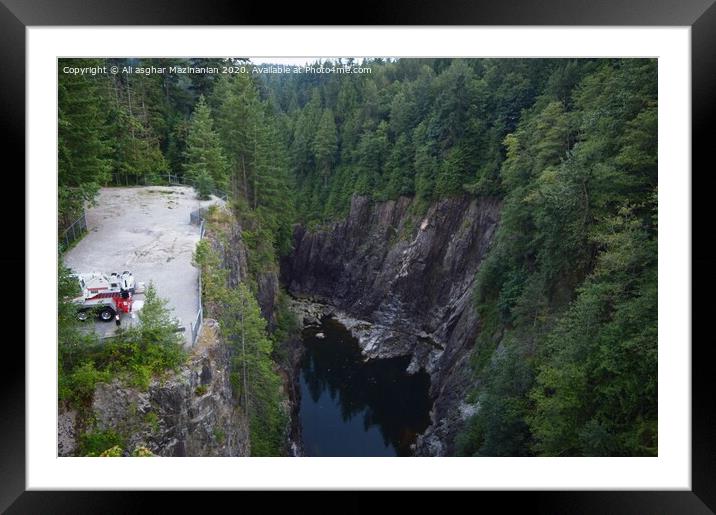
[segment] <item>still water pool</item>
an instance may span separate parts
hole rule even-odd
[[[411,358],[405,357],[365,361],[356,340],[339,322],[328,318],[321,327],[305,329],[303,336],[305,347],[300,376],[301,399],[299,409],[304,455],[309,456],[411,456],[410,446],[430,422],[429,377],[424,371],[411,375],[405,372]],[[316,337],[321,332],[325,337]]]

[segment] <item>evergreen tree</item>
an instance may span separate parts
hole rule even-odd
[[[200,185],[200,193],[206,198],[213,186],[222,190],[226,190],[228,182],[228,165],[222,150],[218,135],[214,130],[210,109],[206,103],[204,97],[200,96],[191,119],[186,140],[185,163],[185,178]]]
[[[117,185],[150,184],[159,182],[168,171],[168,166],[160,147],[160,140],[151,127],[149,113],[143,92],[143,84],[141,80],[118,74],[108,79],[107,86],[109,122],[108,132],[112,143],[112,155],[114,182]]]
[[[323,177],[323,182],[325,188],[332,171],[337,150],[337,144],[336,127],[333,112],[329,109],[325,109],[321,117],[313,146],[313,151],[315,155],[318,173]]]
[[[401,134],[393,146],[385,166],[385,174],[386,180],[385,195],[389,198],[394,198],[398,196],[411,196],[415,194],[415,173],[413,170],[414,150],[410,141],[406,134]]]
[[[223,76],[216,85],[211,103],[214,107],[216,125],[225,153],[230,163],[231,172],[230,177],[231,189],[235,196],[242,195],[250,204],[254,205],[254,193],[252,188],[255,183],[253,166],[261,159],[256,155],[258,149],[257,140],[257,132],[261,130],[260,124],[261,108],[255,87],[252,83],[250,77],[244,74],[239,74],[232,76]]]
[[[58,191],[59,200],[58,211],[61,228],[74,220],[80,214],[85,202],[93,200],[99,188],[110,180],[110,142],[108,137],[106,99],[102,86],[103,76],[68,74],[60,72],[58,79]],[[103,62],[96,60],[62,59],[59,66],[60,71],[66,66],[100,66]]]
[[[364,132],[357,150],[357,164],[359,172],[358,179],[355,186],[357,193],[371,195],[375,195],[379,193],[383,187],[382,180],[383,167],[389,150],[388,125],[384,120],[375,129]]]
[[[557,70],[558,76],[531,109],[524,111],[515,132],[505,137],[506,155],[500,174],[506,194],[495,245],[478,273],[478,308],[484,320],[490,320],[503,331],[502,344],[511,347],[516,360],[531,363],[533,374],[518,384],[490,387],[491,368],[476,372],[489,379],[480,394],[486,406],[520,406],[514,415],[530,433],[521,440],[520,451],[544,455],[656,455],[656,312],[656,217],[655,188],[656,126],[653,110],[656,103],[656,68],[652,60],[604,61],[581,68],[581,80],[574,81],[571,97],[565,102],[563,88],[554,88],[566,72]],[[464,453],[499,455],[514,449],[507,439],[510,424],[487,411],[475,416],[461,439]],[[482,345],[477,354],[482,362],[491,347]],[[489,434],[502,444],[487,445]]]
[[[272,356],[273,344],[267,333],[266,322],[262,317],[258,303],[245,279],[234,287],[229,287],[227,270],[221,267],[218,252],[203,240],[197,247],[193,260],[201,269],[203,281],[202,297],[209,315],[219,319],[222,336],[230,346],[232,358],[231,379],[233,388],[240,405],[249,419],[251,450],[253,456],[274,456],[283,454],[284,444],[284,430],[287,423],[286,414],[282,406],[281,380],[276,371]],[[211,214],[208,223],[212,223]]]
[[[281,380],[276,372],[271,358],[272,344],[266,333],[266,322],[261,316],[258,304],[250,291],[244,283],[239,283],[236,288],[230,290],[226,293],[224,311],[225,315],[222,319],[222,329],[234,348],[234,366],[238,374],[234,384],[250,422],[251,452],[252,456],[275,456],[283,447],[283,432],[286,421],[280,403]]]

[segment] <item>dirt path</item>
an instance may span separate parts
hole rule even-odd
[[[102,188],[98,197],[97,206],[87,209],[87,221],[89,233],[73,248],[65,254],[65,264],[78,273],[100,271],[105,273],[131,271],[137,281],[154,284],[160,297],[165,298],[184,331],[188,344],[191,337],[190,325],[196,316],[199,299],[197,286],[198,270],[191,264],[192,254],[199,239],[199,226],[190,224],[190,213],[199,208],[222,200],[198,201],[192,188],[149,186],[124,188]],[[111,334],[115,328],[115,323],[95,322],[96,330],[103,335]],[[131,322],[125,314],[123,324]]]

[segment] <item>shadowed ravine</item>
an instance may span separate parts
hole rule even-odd
[[[311,230],[298,225],[294,228],[293,251],[283,258],[281,265],[282,281],[291,295],[328,305],[350,318],[363,321],[371,328],[359,344],[370,357],[391,358],[397,356],[409,356],[412,370],[423,369],[430,377],[429,395],[433,403],[431,423],[416,441],[415,456],[449,456],[455,453],[455,436],[464,423],[465,398],[476,383],[469,360],[480,325],[472,294],[478,270],[492,242],[499,217],[500,203],[493,199],[474,200],[463,196],[437,201],[423,213],[416,215],[411,211],[412,200],[404,197],[396,201],[375,202],[365,197],[353,196],[347,218],[322,228]]]
[[[430,422],[429,415],[430,403],[428,394],[429,378],[425,371],[410,375],[405,372],[410,359],[405,357],[364,361],[357,342],[338,321],[327,319],[321,327],[306,328],[303,335],[305,352],[301,366],[300,383],[301,393],[300,418],[304,452],[306,456],[411,456],[410,446]],[[324,338],[316,337],[317,333],[324,333]]]

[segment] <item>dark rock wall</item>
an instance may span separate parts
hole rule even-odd
[[[432,376],[431,394],[434,398],[433,424],[418,442],[417,454],[444,455],[452,453],[454,436],[462,421],[462,403],[471,383],[468,360],[480,326],[472,297],[475,275],[493,240],[499,217],[500,204],[495,200],[456,198],[444,199],[431,206],[425,215],[418,217],[410,213],[411,198],[375,203],[365,197],[354,196],[348,218],[325,229],[311,232],[299,226],[294,230],[294,252],[282,261],[282,280],[292,295],[310,297],[329,303],[351,315],[404,333],[407,338],[439,348],[439,356],[432,364],[421,363]],[[417,342],[412,348],[416,355],[421,348]]]
[[[223,262],[222,266],[229,272],[229,286],[233,288],[237,286],[239,282],[245,281],[249,276],[248,259],[248,252],[242,237],[242,227],[232,214],[226,240],[217,238],[207,230],[207,236],[211,241],[212,245],[218,250]],[[279,288],[278,273],[274,271],[268,271],[257,274],[256,281],[257,288],[256,295],[261,311],[262,316],[266,320],[269,331],[273,331],[276,326],[276,309],[278,300]]]
[[[227,209],[228,221],[222,235],[214,234],[211,228],[207,228],[206,237],[217,251],[221,259],[221,266],[228,271],[228,279],[229,287],[234,288],[240,283],[251,279],[249,269],[249,252],[242,236],[242,225],[233,212]],[[293,433],[295,433],[298,402],[297,383],[298,379],[295,375],[302,350],[302,345],[299,339],[292,336],[287,340],[278,344],[277,353],[283,357],[277,364],[283,380],[287,401],[286,410],[290,413],[291,421],[287,430],[292,433],[287,440],[287,454],[292,454]],[[277,328],[277,314],[280,290],[278,272],[274,266],[268,270],[257,273],[253,279],[256,285],[255,295],[260,308],[262,317],[267,321],[267,331],[272,332]]]

